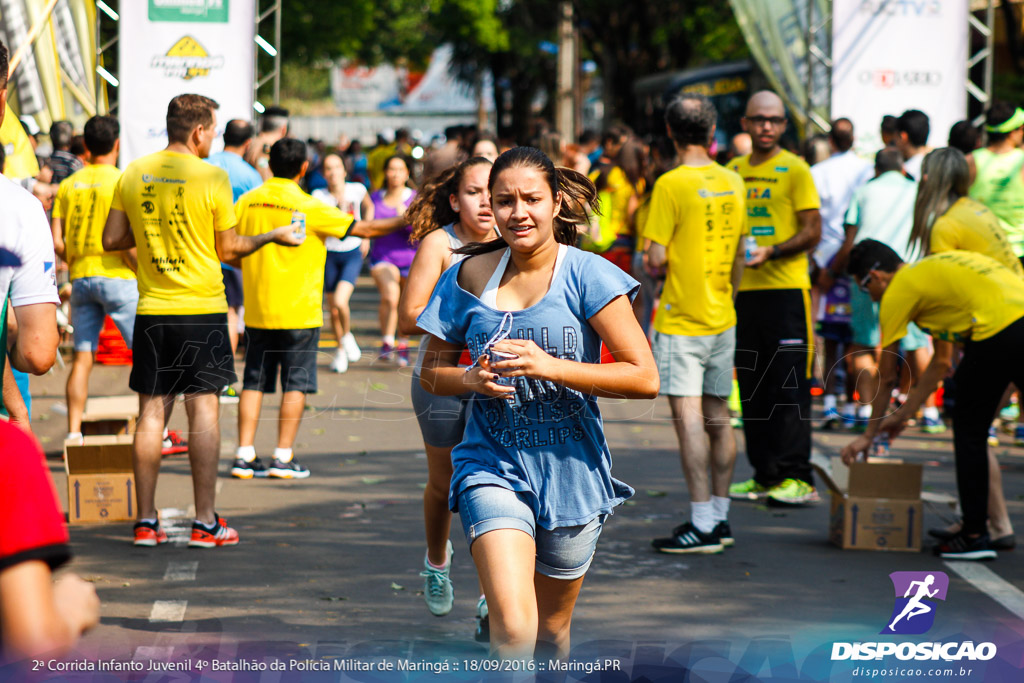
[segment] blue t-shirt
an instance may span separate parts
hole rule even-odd
[[[258,171],[254,168],[239,155],[231,152],[221,151],[207,158],[207,162],[227,171],[232,189],[234,203],[238,200],[243,194],[262,185],[263,180]]]
[[[476,485],[496,485],[525,494],[539,526],[546,529],[583,525],[612,509],[634,494],[631,487],[611,477],[611,459],[596,398],[551,382],[515,377],[516,401],[472,394],[463,441],[452,451],[453,473],[448,503],[457,512],[457,499],[463,490]],[[600,363],[601,338],[587,321],[619,295],[635,296],[640,284],[606,259],[571,247],[543,300],[524,310],[514,312],[510,338],[529,339],[555,357],[587,363]],[[417,323],[421,329],[452,344],[467,345],[473,358],[481,356],[484,345],[500,327],[504,313],[488,306],[457,284],[460,263],[444,271]]]

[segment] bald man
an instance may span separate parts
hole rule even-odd
[[[809,253],[818,243],[821,232],[820,201],[807,163],[778,145],[786,126],[786,112],[781,99],[770,91],[760,91],[750,98],[741,124],[752,140],[752,152],[728,163],[744,180],[746,189],[747,231],[757,242],[743,272],[736,301],[736,369],[741,394],[747,455],[755,473],[752,479],[731,486],[729,492],[732,498],[757,500],[766,497],[770,504],[797,507],[817,500],[810,466],[811,432],[810,385],[813,347],[810,311]]]
[[[752,140],[750,135],[745,132],[736,134],[731,140],[728,151],[729,159],[733,159],[737,157],[746,156],[752,152]]]

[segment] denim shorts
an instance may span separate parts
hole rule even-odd
[[[452,396],[440,396],[432,394],[423,388],[420,381],[420,371],[414,371],[411,383],[411,399],[424,442],[428,445],[439,448],[452,448],[462,441],[465,429],[468,406],[472,397],[471,393]]]
[[[585,525],[557,528],[549,530],[537,527],[533,511],[525,501],[526,495],[497,485],[477,485],[464,490],[458,497],[458,510],[469,546],[482,535],[490,531],[505,529],[515,529],[527,533],[534,538],[536,546],[536,572],[557,579],[574,580],[584,576],[591,564],[606,515],[601,515]]]
[[[139,296],[137,281],[133,279],[111,278],[95,276],[75,279],[72,283],[71,306],[71,320],[74,330],[73,337],[75,351],[93,352],[97,350],[100,333],[104,323],[105,317],[109,315],[119,330],[128,348],[132,348],[135,319]]]

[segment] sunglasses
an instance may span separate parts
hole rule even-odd
[[[858,282],[858,286],[861,291],[865,293],[869,293],[867,286],[870,281],[872,276],[871,271],[875,270],[880,266],[880,262],[875,262],[873,266],[869,269],[866,275]]]
[[[780,117],[753,116],[744,118],[748,121],[756,126],[758,126],[769,123],[776,127],[783,125],[788,120],[784,117]]]

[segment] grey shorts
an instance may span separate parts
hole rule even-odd
[[[423,389],[420,383],[420,372],[414,371],[411,384],[411,397],[414,411],[418,421],[424,443],[431,446],[441,448],[452,448],[462,441],[466,423],[466,417],[471,393],[453,396],[437,396]]]
[[[696,336],[672,335],[652,332],[652,348],[661,381],[660,395],[683,397],[698,397],[704,395],[726,398],[731,394],[732,388],[736,341],[734,326],[716,335]]]
[[[535,570],[540,574],[561,580],[573,580],[584,576],[591,564],[606,515],[600,515],[585,525],[547,529],[537,527],[533,510],[524,500],[525,495],[497,485],[478,485],[465,490],[458,496],[458,510],[469,546],[484,533],[502,529],[514,529],[522,531],[534,538],[536,546]]]

